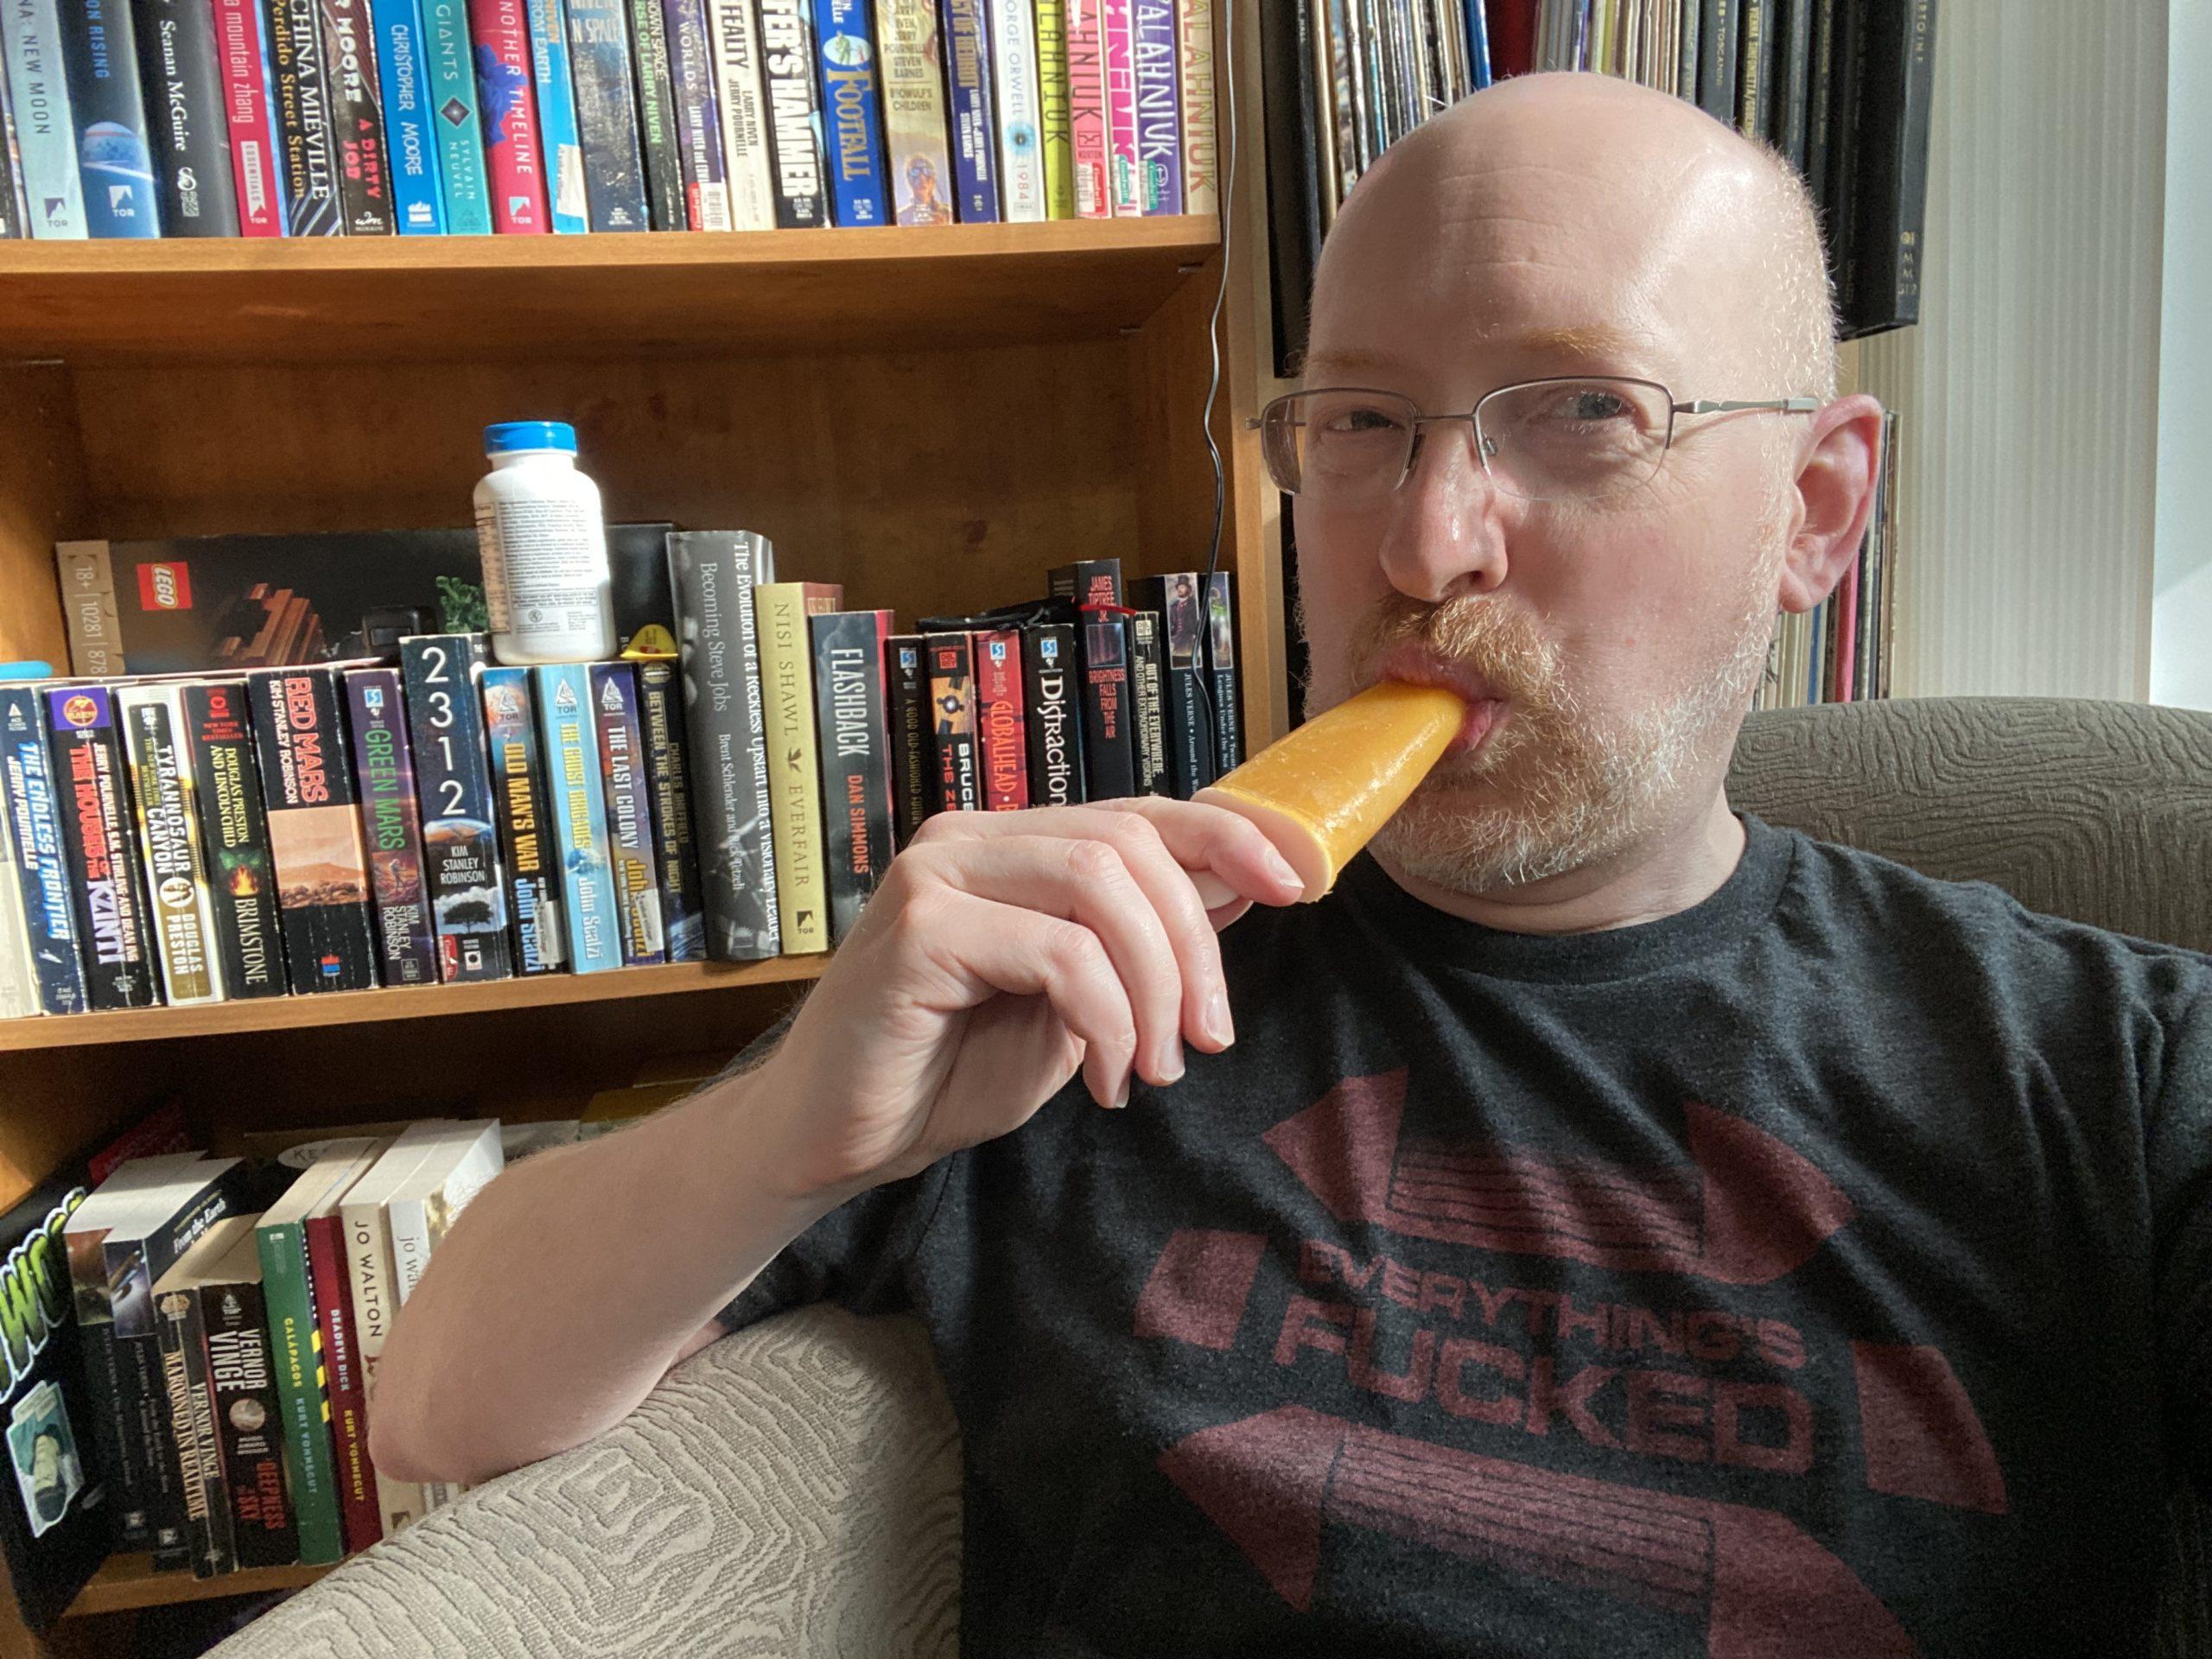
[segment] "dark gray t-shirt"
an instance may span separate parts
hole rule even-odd
[[[1821,1655],[2128,1651],[2146,1643],[2169,1482],[2212,1474],[2212,962],[2027,912],[1994,888],[1950,884],[1748,820],[1748,852],[1726,887],[1693,911],[1636,928],[1563,938],[1497,933],[1424,907],[1363,858],[1321,905],[1249,916],[1224,936],[1239,1043],[1114,1114],[1068,1090],[1020,1131],[851,1201],[791,1245],[724,1315],[732,1326],[818,1298],[867,1313],[911,1308],[926,1323],[964,1434],[964,1654]]]

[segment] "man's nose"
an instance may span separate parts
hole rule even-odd
[[[1499,493],[1478,456],[1471,422],[1432,423],[1424,429],[1409,473],[1391,497],[1391,509],[1379,551],[1383,571],[1393,585],[1411,597],[1433,604],[1465,594],[1490,592],[1505,581],[1508,565]]]

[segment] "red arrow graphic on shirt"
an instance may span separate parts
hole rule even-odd
[[[1548,1581],[1584,1588],[1700,1622],[1713,1659],[1774,1659],[1784,1655],[1821,1655],[1825,1659],[1891,1659],[1918,1651],[1892,1616],[1847,1567],[1783,1516],[1748,1507],[1688,1499],[1471,1454],[1344,1421],[1302,1407],[1288,1406],[1191,1435],[1160,1455],[1160,1468],[1226,1534],[1286,1601],[1303,1612],[1312,1607],[1325,1522],[1356,1527]]]
[[[1263,1140],[1339,1220],[1376,1224],[1401,1235],[1612,1268],[1662,1271],[1738,1285],[1766,1284],[1795,1270],[1856,1214],[1851,1201],[1813,1165],[1775,1137],[1738,1119],[1694,1102],[1686,1103],[1689,1163],[1671,1169],[1640,1170],[1600,1162],[1557,1160],[1486,1144],[1400,1137],[1407,1072],[1402,1070],[1343,1080],[1319,1103],[1268,1130]]]

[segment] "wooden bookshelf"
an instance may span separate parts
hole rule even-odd
[[[68,1610],[66,1618],[127,1611],[152,1606],[300,1588],[316,1580],[333,1568],[326,1566],[295,1566],[248,1569],[208,1580],[196,1580],[188,1572],[154,1572],[149,1554],[137,1554],[111,1557],[88,1583]]]

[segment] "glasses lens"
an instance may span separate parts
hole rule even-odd
[[[1663,388],[1637,381],[1598,378],[1551,380],[1501,389],[1487,397],[1478,409],[1478,427],[1492,479],[1502,492],[1529,500],[1601,499],[1640,487],[1656,475],[1668,444],[1671,400]]]
[[[1295,394],[1270,404],[1262,417],[1262,446],[1270,473],[1279,487],[1288,493],[1348,499],[1385,493],[1395,488],[1404,475],[1414,437],[1416,409],[1410,400],[1386,392],[1327,390]]]

